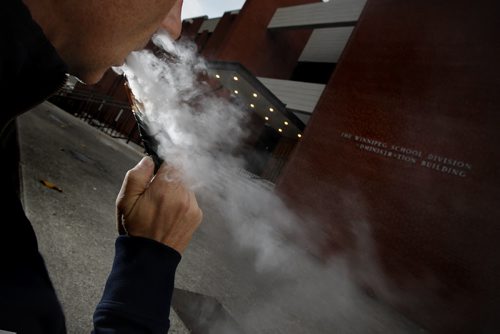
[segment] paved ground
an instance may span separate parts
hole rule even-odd
[[[69,333],[77,334],[90,332],[93,311],[98,302],[112,263],[116,235],[114,217],[114,201],[119,190],[124,174],[139,161],[142,155],[140,150],[111,138],[70,115],[46,103],[19,118],[18,124],[20,136],[24,202],[25,209],[36,231],[41,251],[45,258],[49,271],[66,314]],[[188,333],[174,314],[172,333]],[[63,190],[62,193],[44,187],[39,180],[47,180]]]
[[[25,208],[38,236],[40,247],[66,313],[69,333],[89,333],[93,310],[99,299],[112,262],[114,240],[116,236],[114,222],[114,201],[125,172],[141,158],[139,149],[111,138],[70,115],[47,103],[22,116],[19,120]],[[202,197],[199,202],[205,213],[204,223],[195,236],[178,269],[176,283],[177,288],[215,297],[222,303],[227,313],[249,333],[325,334],[330,333],[360,334],[369,333],[423,333],[420,329],[382,305],[359,294],[350,282],[341,265],[318,271],[315,263],[296,261],[290,264],[295,277],[286,277],[291,268],[284,268],[280,275],[258,272],[254,267],[252,254],[238,250],[218,212],[218,208],[207,207]],[[173,312],[171,333],[189,333],[182,321]],[[62,193],[46,188],[39,180],[48,180],[62,189]],[[219,328],[209,332],[221,334],[236,333],[230,330],[224,331]],[[192,310],[194,315],[201,310]]]

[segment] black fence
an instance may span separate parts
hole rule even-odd
[[[50,101],[64,110],[81,119],[112,137],[126,140],[127,143],[132,142],[142,146],[135,119],[133,115],[131,105],[125,102],[92,90],[79,88],[78,85],[73,89],[64,88],[60,92],[49,99]]]

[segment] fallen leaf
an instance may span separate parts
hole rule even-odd
[[[44,180],[40,180],[41,183],[46,187],[50,189],[55,190],[62,193],[63,191],[62,189],[58,187],[54,184],[48,181]]]

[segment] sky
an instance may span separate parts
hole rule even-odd
[[[222,16],[224,12],[239,9],[243,6],[245,0],[184,0],[182,19],[190,18],[207,15],[210,18],[218,17]]]

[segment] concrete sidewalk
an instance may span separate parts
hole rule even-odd
[[[90,333],[93,311],[100,298],[114,256],[115,225],[114,202],[125,173],[140,160],[142,153],[140,149],[111,138],[49,103],[45,103],[19,118],[18,122],[21,150],[24,206],[37,234],[40,248],[66,314],[69,334]],[[351,300],[353,295],[345,291],[351,285],[341,273],[334,273],[326,294],[297,294],[314,302],[307,315],[289,307],[293,303],[302,303],[294,292],[305,288],[295,281],[276,277],[256,270],[252,254],[238,250],[216,208],[206,207],[201,197],[200,204],[204,212],[204,222],[195,235],[177,271],[176,287],[202,295],[215,297],[235,323],[244,324],[247,333],[319,334],[340,333],[350,334],[381,333],[422,333],[421,329],[374,300],[355,295],[359,300]],[[189,333],[187,327],[173,311],[171,333]],[[302,277],[309,281],[308,263],[297,263],[290,264],[303,269]],[[46,180],[61,188],[63,192],[52,190],[41,184],[40,180]],[[210,333],[225,334],[237,332],[214,330]],[[182,304],[188,305],[193,302],[186,298]]]

